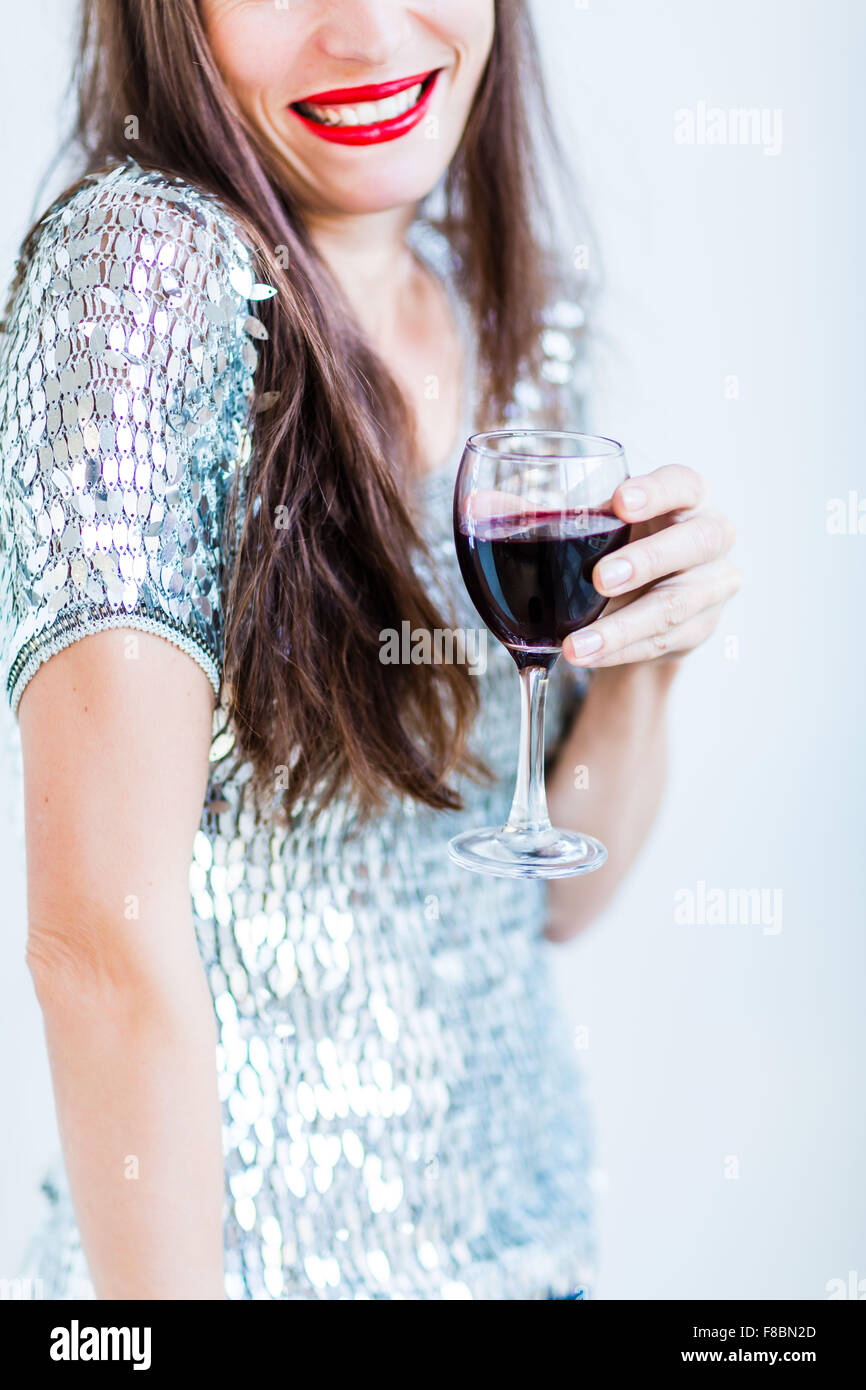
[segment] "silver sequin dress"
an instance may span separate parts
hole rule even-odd
[[[543,885],[474,875],[451,863],[445,850],[451,834],[507,816],[516,762],[519,690],[511,658],[490,639],[474,740],[499,777],[492,789],[462,782],[465,811],[440,814],[396,796],[373,826],[359,832],[343,804],[316,818],[299,809],[289,826],[256,824],[243,794],[248,768],[223,776],[232,743],[222,708],[215,708],[212,781],[196,842],[190,878],[196,933],[218,1021],[217,1063],[223,1111],[226,1291],[230,1299],[538,1299],[592,1286],[594,1267],[589,1128],[581,1079],[553,994]],[[95,178],[51,212],[14,290],[0,361],[0,652],[10,709],[39,665],[71,642],[111,625],[157,632],[190,655],[218,688],[221,651],[220,528],[227,483],[249,452],[245,423],[263,329],[254,306],[271,291],[255,282],[250,255],[227,211],[197,189],[127,163]],[[41,1280],[46,1298],[94,1297],[60,1160],[41,1185],[48,1206],[21,1273]],[[459,578],[451,530],[451,500],[457,456],[424,480],[417,505],[433,559],[424,563],[430,588],[463,628],[480,625]],[[546,315],[543,374],[578,407],[580,308],[563,298]],[[446,283],[472,361],[468,314],[455,290],[451,247],[429,221],[418,219],[409,234],[415,251]],[[549,696],[549,738],[581,694],[576,674],[560,661]],[[540,423],[538,382],[523,381],[514,395],[514,423]],[[472,423],[474,375],[467,366],[462,439]]]

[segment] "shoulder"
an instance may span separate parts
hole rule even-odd
[[[149,383],[157,395],[164,394],[173,428],[191,433],[196,422],[210,419],[206,397],[216,396],[224,411],[250,401],[258,358],[254,340],[269,336],[249,301],[267,298],[275,291],[256,282],[251,251],[234,217],[216,198],[182,180],[128,162],[84,180],[50,208],[25,242],[7,301],[0,342],[0,428],[10,425],[10,393],[26,380],[38,407],[44,404],[40,386],[50,393],[47,403],[57,405],[60,395],[98,380],[126,378],[131,386],[142,386],[149,370],[157,374]],[[38,437],[38,418],[27,422]]]
[[[145,169],[130,160],[81,179],[54,202],[39,220],[30,239],[37,254],[62,246],[71,256],[113,249],[104,237],[114,231],[126,233],[126,238],[116,249],[122,257],[141,249],[134,239],[135,233],[180,241],[201,254],[215,254],[231,269],[235,260],[249,266],[250,252],[238,221],[216,196],[182,179],[157,170]],[[91,240],[101,232],[101,242]]]
[[[50,208],[26,243],[10,297],[0,352],[0,539],[7,561],[0,576],[0,640],[13,708],[28,677],[59,646],[104,627],[127,626],[160,632],[195,655],[217,689],[221,638],[222,507],[229,476],[244,453],[257,355],[254,339],[268,336],[248,303],[265,292],[254,283],[252,254],[230,213],[209,195],[165,175],[126,164],[84,181]]]
[[[85,179],[53,204],[33,229],[19,256],[3,323],[7,350],[16,333],[32,327],[32,317],[68,317],[70,328],[111,311],[132,316],[140,326],[146,307],[153,315],[158,308],[192,315],[204,331],[234,329],[239,336],[248,329],[249,299],[266,297],[255,283],[251,250],[235,218],[216,198],[187,182],[156,171],[142,169],[131,161]],[[153,319],[158,330],[163,320]]]

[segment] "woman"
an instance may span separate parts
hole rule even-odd
[[[698,474],[668,466],[619,488],[613,502],[633,537],[595,584],[613,602],[560,663],[552,694],[562,740],[551,748],[550,813],[562,825],[590,824],[611,850],[605,872],[550,886],[467,875],[444,852],[457,829],[504,820],[515,756],[515,684],[510,657],[493,642],[484,674],[459,664],[389,665],[379,659],[383,631],[478,626],[457,574],[449,522],[454,473],[466,433],[503,422],[576,427],[580,313],[540,236],[546,220],[529,133],[543,126],[527,17],[521,0],[314,0],[286,6],[266,0],[86,0],[78,130],[87,171],[27,238],[8,307],[0,389],[5,555],[0,606],[9,698],[22,738],[28,869],[28,959],[44,1019],[65,1162],[32,1268],[49,1296],[115,1298],[533,1298],[582,1296],[594,1280],[588,1126],[573,1060],[557,1026],[543,940],[566,941],[596,916],[628,869],[654,815],[663,777],[665,700],[680,657],[707,636],[738,579],[727,559],[732,527],[709,507]]]

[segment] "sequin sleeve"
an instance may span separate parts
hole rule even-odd
[[[116,626],[159,633],[191,656],[219,692],[221,664],[221,531],[228,480],[244,449],[256,358],[254,339],[268,336],[247,302],[270,292],[253,282],[250,254],[224,208],[187,184],[123,164],[85,184],[45,215],[10,295],[0,353],[0,668],[13,714],[28,680],[48,657],[88,634]]]

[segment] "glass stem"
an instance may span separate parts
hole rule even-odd
[[[544,764],[544,713],[549,673],[545,667],[532,666],[519,669],[521,688],[520,750],[514,798],[505,830],[511,832],[534,832],[548,830],[550,826],[545,789]]]

